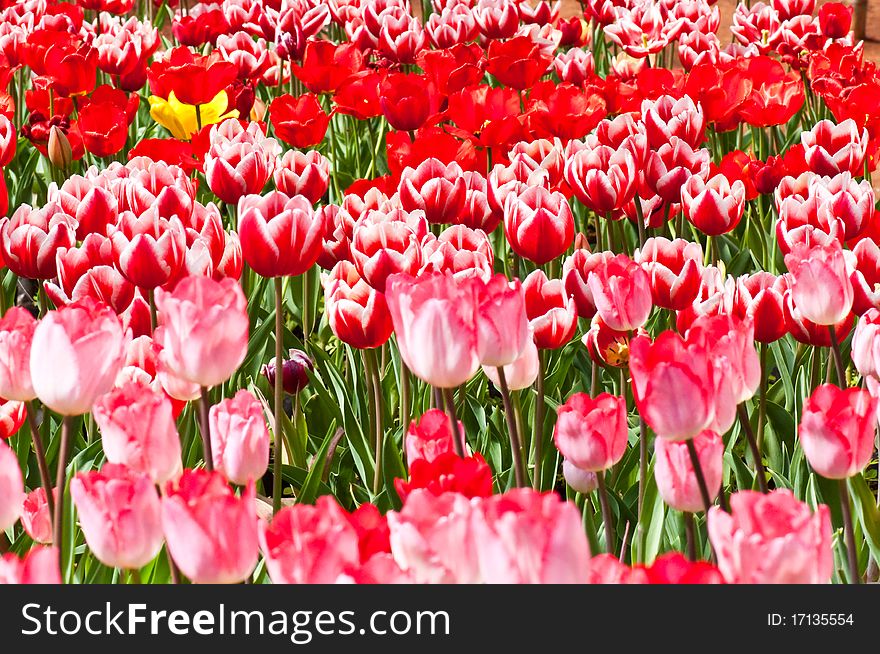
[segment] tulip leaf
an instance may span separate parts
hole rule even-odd
[[[860,526],[872,555],[875,560],[880,560],[880,512],[877,507],[876,500],[863,475],[859,474],[849,479],[848,484],[854,508],[854,517]]]

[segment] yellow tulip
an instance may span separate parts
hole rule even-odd
[[[158,123],[169,130],[174,137],[181,140],[189,140],[193,134],[198,131],[198,122],[196,112],[196,106],[180,102],[176,97],[172,90],[167,100],[157,96],[149,96],[150,116]],[[220,113],[226,109],[228,102],[226,91],[221,91],[208,103],[199,106],[201,126],[216,124],[228,118],[238,118],[238,110],[233,110],[224,114]]]

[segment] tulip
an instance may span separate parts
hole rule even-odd
[[[382,112],[390,125],[395,129],[405,131],[413,131],[422,127],[430,117],[438,111],[440,100],[437,90],[427,78],[416,74],[394,73],[388,75],[380,84],[379,100]]]
[[[777,276],[763,271],[750,275],[745,275],[737,279],[734,300],[734,315],[740,318],[748,318],[752,320],[755,340],[764,343],[771,343],[783,337],[788,332],[784,314],[784,295],[789,286],[788,276]]]
[[[572,152],[565,165],[565,179],[577,198],[588,208],[603,214],[623,208],[634,196],[639,178],[637,164],[631,151],[626,148],[615,149],[603,144],[594,143],[588,139],[586,144]]]
[[[627,256],[622,254],[605,260],[590,272],[587,281],[599,316],[610,328],[619,331],[631,331],[639,328],[648,320],[652,307],[650,280],[644,270]]]
[[[307,93],[295,98],[288,94],[281,95],[272,100],[269,110],[276,137],[294,148],[306,148],[319,144],[323,139],[331,119],[330,115],[324,112],[315,94]]]
[[[673,135],[667,143],[663,144],[655,151],[651,150],[645,173],[645,180],[648,187],[666,202],[675,203],[685,199],[682,189],[692,176],[698,176],[704,179],[708,177],[709,167],[709,152],[705,149],[693,149],[684,141]]]
[[[410,495],[400,511],[391,511],[387,514],[392,555],[397,564],[411,575],[416,583],[477,583],[482,581],[477,554],[477,544],[472,520],[477,512],[474,502],[457,493],[445,493],[438,496],[425,489],[416,489]]]
[[[32,209],[27,205],[22,205],[8,218],[0,219],[0,252],[7,267],[17,275],[32,279],[51,279],[57,275],[56,254],[60,249],[72,247],[75,242],[76,220],[64,212],[56,203],[51,202],[40,209]]]
[[[503,370],[507,387],[511,391],[526,389],[534,384],[539,373],[539,354],[533,338],[530,337],[527,341],[524,349],[517,359],[510,363],[503,366]],[[483,371],[496,388],[501,389],[500,377],[497,366],[482,365]]]
[[[627,444],[628,430],[624,398],[603,393],[594,398],[584,393],[574,393],[557,410],[558,419],[554,429],[554,441],[561,454],[573,465],[582,470],[593,472],[603,471],[613,466],[622,458]]]
[[[696,513],[704,509],[703,501],[695,472],[685,443],[660,438],[655,441],[655,463],[654,472],[659,494],[665,503],[672,508],[684,512]],[[720,436],[715,432],[706,430],[694,437],[693,442],[711,501],[717,496],[721,487],[722,477],[724,445]]]
[[[831,39],[841,39],[846,37],[850,30],[853,13],[853,8],[841,2],[829,2],[820,7],[818,13],[818,18],[821,31],[827,37]]]
[[[424,489],[436,495],[451,492],[460,494],[467,498],[488,497],[492,494],[492,470],[479,453],[470,456],[462,457],[453,452],[447,452],[430,460],[418,459],[409,464],[409,480],[397,478],[394,483],[396,492],[403,503],[415,489]]]
[[[814,513],[808,504],[798,501],[789,489],[779,489],[767,494],[747,490],[733,494],[730,498],[731,513],[727,513],[718,507],[713,507],[708,514],[709,537],[717,557],[719,568],[727,583],[775,584],[829,583],[833,568],[830,513],[827,505],[819,505]]]
[[[316,218],[309,201],[301,196],[289,197],[277,190],[263,196],[251,195],[240,198],[238,210],[238,229],[244,259],[253,270],[264,277],[293,276],[301,275],[314,264],[321,250],[322,222]]]
[[[155,484],[160,485],[176,478],[182,470],[180,441],[173,415],[171,402],[164,394],[138,382],[129,382],[103,396],[96,402],[92,410],[95,421],[101,431],[103,449],[108,461],[126,466],[139,473],[147,475]]]
[[[319,583],[336,583],[340,576],[350,568],[360,565],[359,539],[357,532],[334,498],[324,496],[317,499],[316,506],[300,505],[286,507],[275,515],[270,524],[261,521],[259,525],[259,542],[272,583],[286,584]]]
[[[719,570],[713,564],[702,561],[691,561],[679,552],[670,552],[660,556],[648,567],[643,569],[646,577],[645,583],[652,584],[721,584],[725,581]]]
[[[487,54],[488,62],[487,71],[502,84],[521,91],[532,88],[549,67],[552,60],[540,46],[528,36],[516,36],[505,41],[491,41]]]
[[[816,388],[804,404],[798,433],[804,453],[812,468],[822,476],[831,479],[845,479],[860,473],[870,462],[873,452],[877,418],[877,401],[865,390],[858,388],[841,389],[829,384],[822,384]]]
[[[162,500],[161,513],[162,527],[170,554],[183,573],[195,583],[213,584],[242,582],[251,574],[258,560],[258,537],[254,484],[248,484],[240,497],[236,497],[219,472],[211,472],[204,470],[186,470],[176,482],[169,482]]]
[[[418,273],[451,271],[456,278],[477,277],[486,282],[492,277],[494,256],[487,234],[480,229],[471,229],[462,224],[447,227],[437,238],[432,234],[424,238],[421,243],[422,255],[422,267]]]
[[[404,440],[406,459],[411,466],[414,461],[422,459],[430,462],[441,455],[455,451],[454,438],[449,420],[445,413],[437,409],[431,409],[425,413],[416,421],[411,422],[406,433]],[[463,434],[463,426],[459,425],[459,431]]]
[[[125,336],[118,318],[110,308],[87,298],[60,309],[48,312],[34,329],[29,364],[32,384],[36,396],[50,409],[65,416],[80,415],[88,412],[98,398],[113,387],[116,376],[123,365]]]
[[[598,365],[622,368],[628,366],[630,333],[610,329],[597,314],[591,321],[590,328],[581,339],[591,359]]]
[[[682,209],[686,218],[701,231],[710,236],[718,236],[731,231],[736,228],[743,215],[745,200],[745,186],[738,180],[730,184],[724,175],[718,174],[705,182],[697,174],[689,177],[681,190]]]
[[[247,301],[237,281],[227,278],[219,281],[197,276],[189,276],[180,281],[172,292],[156,291],[156,304],[162,317],[160,327],[155,331],[154,340],[162,346],[161,359],[171,373],[184,380],[205,387],[215,386],[227,380],[241,364],[247,352],[249,321],[246,309]]]
[[[880,309],[870,309],[859,318],[852,340],[852,348],[851,355],[856,368],[862,376],[880,378]]]
[[[232,483],[244,485],[251,481],[261,478],[266,471],[269,461],[269,434],[263,414],[262,404],[249,391],[242,389],[232,398],[226,399],[210,408],[210,427],[213,461],[217,469]]]
[[[0,397],[25,402],[35,398],[30,372],[31,344],[37,322],[28,311],[20,307],[10,307],[0,320]]]
[[[803,316],[808,320],[819,325],[833,325],[839,323],[850,313],[853,302],[853,289],[841,247],[837,243],[824,246],[818,245],[811,248],[805,245],[796,246],[785,258],[786,265],[792,274],[792,299]]]
[[[296,349],[291,349],[288,354],[288,358],[282,361],[282,387],[284,391],[292,395],[301,392],[308,384],[310,379],[308,373],[314,371],[314,364],[304,351]],[[262,367],[261,372],[265,377],[270,386],[275,387],[277,365],[275,357]]]
[[[644,569],[638,566],[631,568],[620,560],[614,554],[602,553],[591,558],[589,562],[588,579],[587,583],[594,584],[648,584],[647,575]]]
[[[836,125],[831,120],[822,120],[815,124],[812,129],[801,133],[801,142],[805,149],[804,155],[808,167],[819,175],[833,176],[843,172],[848,172],[854,176],[862,175],[868,142],[868,134],[866,129],[860,130],[853,118],[849,118]]]
[[[0,557],[0,584],[61,584],[59,561],[60,554],[58,549],[53,547],[34,546],[21,559],[14,554],[5,554]]]
[[[715,408],[711,385],[712,372],[708,355],[699,345],[686,343],[677,333],[667,331],[662,333],[652,342],[646,336],[637,336],[630,341],[630,368],[632,376],[634,398],[640,414],[658,436],[672,440],[681,441],[692,438],[708,427],[714,418]]]
[[[641,112],[649,147],[656,149],[669,142],[672,136],[680,138],[692,148],[696,148],[703,142],[706,121],[701,108],[691,97],[686,95],[679,99],[669,95],[664,95],[654,100],[647,99],[642,101]]]
[[[394,331],[385,296],[372,288],[361,278],[353,264],[346,261],[341,261],[336,264],[331,272],[322,276],[322,283],[324,288],[325,310],[329,324],[335,336],[345,343],[357,348],[375,348],[385,343]]]
[[[650,280],[653,304],[667,309],[680,310],[691,304],[696,298],[700,286],[703,255],[701,244],[681,239],[669,240],[662,237],[654,237],[648,239],[642,248],[636,251],[634,258],[648,274]]]
[[[553,492],[541,493],[531,489],[520,488],[484,499],[477,506],[474,516],[474,538],[481,577],[485,583],[586,583],[589,560],[589,545],[582,525],[580,513],[573,503],[564,501]]]
[[[880,248],[871,237],[860,240],[852,250],[852,255],[847,255],[852,269],[850,279],[853,289],[853,312],[857,315],[862,315],[873,308],[880,308]]]
[[[27,493],[22,506],[21,523],[26,533],[36,542],[42,544],[53,544],[53,529],[51,512],[48,502],[45,488],[41,487]]]
[[[407,218],[423,218],[423,214],[414,212],[411,216],[401,210],[400,219],[382,220],[380,212],[370,212],[356,224],[351,247],[351,256],[359,274],[372,287],[381,293],[385,292],[387,282],[390,276],[396,273],[416,274],[422,266],[422,254],[418,232]]]
[[[310,150],[304,153],[297,150],[287,150],[276,163],[273,175],[274,182],[278,190],[289,197],[302,195],[313,204],[319,201],[327,192],[330,178],[330,162],[316,150]]]
[[[477,305],[476,312],[478,336],[480,344],[480,360],[482,365],[494,367],[503,367],[516,361],[524,351],[529,340],[528,318],[526,312],[524,295],[519,280],[509,282],[504,275],[499,274],[492,277],[487,284],[477,284]]]
[[[200,131],[202,127],[218,123],[229,118],[238,118],[238,110],[228,110],[229,104],[228,96],[226,90],[221,90],[213,98],[197,106],[181,101],[174,91],[169,92],[168,99],[154,95],[149,96],[150,114],[151,118],[170,131],[174,139],[188,140]]]
[[[568,485],[577,492],[585,494],[593,493],[598,487],[598,482],[597,473],[584,470],[576,466],[568,460],[564,460],[562,466],[563,477]]]
[[[362,52],[352,43],[334,44],[328,41],[318,40],[310,40],[306,43],[301,66],[292,63],[293,74],[313,93],[332,93],[337,89],[353,74],[361,71],[364,67],[364,58]]]
[[[385,57],[399,64],[414,64],[427,45],[427,35],[420,21],[404,12],[399,12],[396,17],[393,12],[382,12],[382,20],[378,35],[378,51]]]
[[[0,531],[4,531],[12,527],[18,520],[22,512],[22,506],[25,499],[22,474],[16,454],[4,441],[0,440]]]
[[[204,166],[205,177],[211,191],[223,202],[236,204],[243,196],[260,193],[273,172],[276,157],[280,152],[280,148],[274,139],[266,137],[258,123],[250,123],[247,129],[242,128],[241,123],[235,119],[228,119],[221,123],[212,127],[209,136],[212,145],[205,155]]]
[[[429,223],[436,224],[456,222],[464,207],[466,196],[466,186],[461,167],[456,163],[444,164],[436,158],[426,158],[417,168],[406,167],[402,173],[398,188],[401,205],[407,211],[423,210]]]
[[[148,477],[123,466],[110,463],[104,465],[101,470],[78,474],[71,480],[70,490],[88,546],[97,558],[107,566],[128,569],[139,569],[156,557],[162,547],[163,537],[160,519],[160,500],[154,484]]]
[[[186,251],[186,234],[183,226],[178,218],[173,217],[169,220],[159,217],[157,213],[151,211],[138,217],[131,213],[123,214],[117,226],[109,229],[115,262],[120,272],[135,285],[148,289],[154,289],[165,284],[176,274],[183,264]]]
[[[386,296],[401,356],[409,368],[419,379],[437,388],[450,389],[463,384],[474,374],[479,366],[479,338],[476,324],[477,308],[473,280],[456,281],[450,274],[434,273],[415,278],[405,274],[396,274],[388,279]]]
[[[539,264],[543,264],[564,253],[572,243],[574,236],[574,222],[572,213],[567,201],[561,193],[552,193],[541,186],[530,187],[518,196],[510,195],[505,202],[504,213],[505,234],[513,250],[522,257]]]
[[[536,269],[524,280],[523,285],[527,315],[530,321],[530,326],[538,349],[558,349],[570,341],[575,336],[578,315],[575,306],[575,302],[564,289],[562,280],[548,280],[542,270]]]
[[[150,67],[148,72],[151,92],[155,95],[167,97],[171,91],[184,103],[191,105],[203,105],[208,103],[221,91],[230,86],[238,73],[234,64],[222,60],[219,52],[204,56],[193,53],[188,47],[177,47],[170,51],[166,58],[155,61]]]
[[[578,316],[588,320],[596,314],[596,305],[588,283],[591,272],[615,256],[612,252],[591,253],[585,248],[576,248],[573,254],[566,258],[563,264],[563,281],[565,293],[574,300]]]

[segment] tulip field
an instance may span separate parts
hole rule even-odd
[[[548,0],[296,0],[0,0],[0,583],[142,584],[387,583],[872,583],[880,578],[877,429],[880,412],[880,221],[872,179],[880,156],[880,74],[853,36],[849,4],[811,0],[742,0],[727,27],[712,0],[583,0],[573,17]]]

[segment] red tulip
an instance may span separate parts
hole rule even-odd
[[[626,449],[628,434],[625,399],[602,392],[595,399],[584,393],[575,393],[556,409],[558,416],[554,431],[554,440],[557,447],[566,460],[580,469],[592,472],[604,471],[617,463],[622,457]]]
[[[93,92],[89,100],[79,111],[78,124],[85,149],[97,157],[108,157],[122,150],[126,143],[128,135],[128,128],[136,113],[139,101],[137,95],[128,96],[124,92],[103,84]]]
[[[469,8],[452,5],[445,8],[440,13],[432,13],[425,23],[425,29],[433,46],[438,49],[449,48],[457,44],[462,44],[473,40],[477,33],[477,26]]]
[[[0,560],[0,584],[61,584],[59,561],[59,550],[54,547],[34,546],[21,558],[12,553],[1,555]]]
[[[679,511],[695,513],[705,509],[697,480],[685,442],[676,442],[659,437],[655,442],[655,463],[654,472],[659,494],[667,505]],[[714,500],[721,488],[724,447],[721,437],[715,432],[707,430],[697,435],[693,440],[708,491],[710,500]]]
[[[289,197],[280,191],[272,191],[263,196],[251,195],[240,198],[238,229],[244,259],[255,272],[266,277],[301,275],[315,263],[321,248],[322,223],[315,216],[310,202],[302,196]]]
[[[636,162],[630,150],[626,148],[614,149],[606,145],[594,144],[588,139],[587,144],[582,148],[577,148],[569,155],[565,168],[565,179],[577,198],[587,207],[599,213],[607,213],[621,208],[634,197],[639,176]]]
[[[712,374],[709,356],[699,345],[687,343],[676,333],[668,331],[661,333],[652,343],[648,337],[638,336],[630,341],[630,369],[632,376],[634,398],[640,414],[657,435],[671,440],[680,441],[692,438],[708,427],[714,418],[715,406],[711,382]]]
[[[439,50],[422,50],[417,57],[419,66],[423,69],[442,94],[447,96],[478,83],[483,77],[484,62],[483,57],[483,49],[476,43],[463,44],[459,43],[447,49]]]
[[[474,230],[460,224],[448,227],[438,236],[428,235],[421,241],[422,263],[419,273],[451,271],[456,278],[476,277],[486,281],[492,277],[494,256],[487,234],[479,229]]]
[[[351,43],[334,44],[328,41],[307,41],[305,48],[301,66],[296,64],[292,65],[293,74],[313,93],[333,93],[352,75],[361,71],[364,66],[364,58],[360,50]]]
[[[269,108],[270,118],[277,137],[285,143],[295,148],[306,148],[319,144],[323,139],[330,121],[330,115],[324,112],[316,96],[312,94],[304,94],[296,98],[288,94],[284,94],[275,98]]]
[[[237,392],[234,397],[225,399],[210,408],[210,423],[211,445],[214,465],[232,483],[243,485],[262,477],[268,467],[269,461],[269,435],[263,413],[262,405],[250,391],[243,389]]]
[[[380,84],[380,93],[379,100],[382,111],[389,124],[395,129],[406,131],[413,131],[423,126],[429,118],[439,110],[439,98],[436,88],[423,76],[414,74],[394,73],[388,75]]]
[[[23,402],[30,401],[36,397],[31,380],[30,369],[31,344],[37,322],[28,311],[20,307],[10,307],[0,321],[0,397]]]
[[[387,11],[382,13],[381,27],[378,32],[378,50],[381,55],[398,64],[414,64],[427,45],[427,34],[419,20],[403,11],[397,12]]]
[[[661,146],[655,151],[651,151],[645,172],[645,181],[648,187],[666,202],[678,202],[684,198],[682,188],[691,176],[698,176],[704,179],[708,177],[709,159],[709,152],[704,149],[693,150],[685,141],[673,136],[669,141]]]
[[[4,115],[0,113],[0,168],[4,168],[9,165],[15,154],[17,141],[15,128],[11,120]]]
[[[61,415],[70,416],[87,413],[99,397],[111,389],[124,360],[124,342],[126,337],[118,318],[108,306],[86,299],[47,313],[34,330],[30,358],[31,379],[36,396],[48,407]]]
[[[653,149],[658,149],[670,141],[672,136],[680,138],[692,148],[697,148],[704,140],[704,134],[706,121],[701,108],[687,94],[681,98],[676,98],[669,95],[664,95],[654,100],[643,100],[641,108],[641,112],[649,147]]]
[[[544,272],[537,268],[524,280],[523,285],[527,313],[535,342],[539,349],[557,349],[570,342],[576,333],[578,316],[574,301],[564,289],[562,279],[548,280]]]
[[[751,275],[745,275],[737,279],[734,300],[734,316],[751,319],[755,329],[754,338],[761,343],[771,343],[783,337],[788,332],[784,312],[784,296],[789,287],[789,278],[761,271]]]
[[[538,264],[544,264],[565,252],[572,243],[574,236],[574,219],[567,200],[560,192],[553,193],[539,185],[527,189],[518,195],[509,195],[505,201],[504,212],[504,222],[505,234],[512,249],[519,255]]]
[[[214,45],[220,35],[228,32],[231,28],[224,12],[219,9],[201,11],[198,15],[185,15],[176,17],[172,25],[172,33],[174,37],[180,44],[193,47],[197,47],[207,44]]]
[[[718,174],[706,181],[697,175],[689,177],[681,190],[681,202],[685,217],[702,232],[710,236],[717,236],[731,231],[736,228],[743,215],[745,202],[745,186],[738,180],[731,185],[725,176]]]
[[[749,583],[754,584],[829,583],[833,569],[830,514],[827,505],[820,505],[814,513],[808,504],[798,501],[789,489],[779,489],[767,494],[747,490],[734,493],[730,498],[731,513],[727,513],[718,507],[711,508],[708,515],[709,537],[717,557],[719,568],[727,583]]]
[[[439,388],[454,388],[466,382],[479,368],[479,339],[476,322],[476,290],[472,279],[457,281],[449,274],[434,273],[415,278],[406,274],[396,274],[388,279],[386,296],[401,356],[411,371],[422,381]]]
[[[718,568],[710,563],[702,561],[691,561],[679,552],[669,552],[660,556],[648,567],[644,568],[646,579],[645,583],[652,584],[721,584],[725,581]]]
[[[46,75],[51,81],[52,89],[61,96],[74,96],[88,93],[95,88],[98,58],[96,50],[89,45],[76,46],[72,42],[64,43],[59,41],[48,49],[41,65]]]
[[[250,483],[237,498],[219,472],[209,472],[205,470],[185,470],[179,480],[168,483],[162,502],[162,525],[169,552],[183,574],[196,583],[240,583],[250,575],[258,560],[257,518],[254,486]]]
[[[130,281],[141,288],[154,289],[163,285],[176,274],[183,264],[186,250],[186,239],[183,225],[176,216],[169,219],[160,218],[153,210],[138,217],[130,212],[123,213],[115,227],[109,228],[114,257],[119,270]]]
[[[245,358],[247,350],[249,324],[246,299],[237,281],[227,278],[219,281],[197,276],[189,276],[179,282],[173,292],[156,291],[156,303],[160,316],[160,326],[154,334],[154,340],[162,346],[161,360],[171,373],[184,381],[206,387],[215,386],[229,379]]]
[[[228,119],[211,127],[210,134],[211,145],[204,159],[204,171],[209,188],[220,200],[231,204],[238,203],[241,198],[247,195],[260,193],[273,172],[276,158],[281,149],[274,139],[267,138],[258,123],[252,121],[245,129],[237,119]]]
[[[649,275],[653,303],[661,307],[673,310],[680,310],[691,304],[696,298],[700,286],[703,255],[701,244],[681,239],[669,240],[662,237],[652,237],[647,240],[642,248],[636,251],[634,258]]]
[[[351,246],[351,255],[358,272],[367,283],[379,292],[384,292],[390,275],[397,273],[416,274],[422,267],[422,254],[419,234],[420,230],[419,219],[424,220],[424,213],[415,211],[412,215],[400,210],[387,215],[377,211],[368,212],[356,225]]]
[[[409,480],[404,480],[399,478],[395,479],[395,490],[403,503],[414,489],[424,489],[436,495],[451,492],[458,493],[468,498],[489,497],[492,493],[492,470],[479,453],[462,458],[453,452],[445,452],[429,461],[425,459],[417,459],[409,463]]]
[[[480,0],[473,9],[473,16],[480,32],[487,39],[505,39],[515,36],[519,22],[519,16],[516,3],[511,0]]]
[[[259,525],[259,539],[268,572],[274,584],[336,583],[342,574],[361,564],[358,533],[334,498],[324,496],[317,499],[316,506],[300,505],[286,507],[276,514],[269,524],[261,521]]]
[[[408,211],[423,210],[429,223],[454,223],[464,208],[466,196],[466,187],[461,167],[455,162],[446,165],[434,158],[428,158],[415,169],[407,167],[402,173],[398,190],[402,207]]]
[[[867,130],[859,130],[854,120],[848,118],[837,125],[828,120],[821,120],[809,131],[801,132],[801,142],[805,149],[806,164],[817,174],[831,176],[844,172],[848,172],[855,176],[862,175],[868,140]]]
[[[589,330],[583,335],[582,340],[591,359],[599,365],[622,368],[628,366],[630,333],[612,329],[596,314],[592,319]]]
[[[615,256],[610,252],[590,253],[587,249],[576,248],[573,254],[566,258],[563,264],[563,281],[566,294],[574,299],[579,317],[589,320],[596,314],[596,304],[589,286],[588,279],[593,271]]]
[[[289,150],[276,162],[273,178],[277,189],[288,196],[303,195],[313,204],[319,201],[326,193],[329,185],[330,173],[330,162],[316,150],[310,150],[304,153],[297,150]]]
[[[182,470],[180,441],[172,412],[172,404],[164,394],[138,382],[130,382],[106,394],[97,401],[91,410],[102,435],[102,446],[108,461],[126,466],[149,477],[158,486],[177,477]]]
[[[850,313],[853,302],[853,289],[842,250],[839,244],[834,243],[826,246],[817,245],[811,248],[805,245],[798,245],[785,258],[785,262],[792,274],[792,298],[799,311],[807,320],[820,325],[833,325],[838,323]]]
[[[325,311],[330,326],[335,336],[345,343],[357,348],[372,348],[379,347],[387,341],[393,331],[392,321],[384,295],[373,289],[361,278],[353,264],[346,261],[339,261],[331,272],[321,277],[325,296]]]
[[[619,331],[631,331],[639,328],[646,322],[653,307],[651,297],[651,287],[649,278],[646,272],[626,255],[621,254],[615,257],[606,259],[590,272],[587,282],[599,315],[609,328]]]
[[[853,13],[853,7],[841,2],[830,2],[824,4],[819,8],[818,15],[820,29],[825,36],[831,39],[843,39],[849,34]]]
[[[27,416],[26,403],[19,401],[0,399],[0,439],[7,439],[17,433],[24,423]]]
[[[78,224],[76,233],[78,240],[85,240],[92,234],[106,236],[109,226],[117,224],[118,214],[118,201],[111,191],[95,184],[91,181],[79,176],[72,176],[65,181],[55,195],[50,194],[50,200],[58,203],[64,212],[75,218]]]
[[[210,103],[218,93],[230,86],[237,75],[237,67],[233,64],[222,60],[219,51],[206,56],[194,54],[188,47],[177,47],[168,54],[167,58],[155,62],[147,69],[152,94],[167,99],[172,91],[180,102],[191,105],[201,105]]]
[[[22,507],[25,497],[22,472],[16,454],[4,441],[0,439],[0,528],[4,531],[12,527],[18,520],[22,511]]]
[[[21,205],[11,217],[0,220],[0,252],[7,267],[17,275],[32,279],[50,279],[57,275],[56,254],[59,249],[74,246],[77,223],[74,218],[63,212],[57,204],[49,203],[40,209],[33,209],[27,205]]]
[[[160,521],[160,500],[154,484],[147,476],[135,472],[124,466],[108,463],[98,471],[77,474],[70,482],[70,492],[77,509],[80,523],[88,545],[95,557],[107,566],[130,569],[139,569],[154,559],[161,549],[163,537]]]
[[[812,468],[823,477],[834,479],[845,479],[861,472],[869,463],[873,453],[877,419],[877,401],[866,390],[858,388],[841,389],[831,384],[819,385],[804,403],[798,432],[802,448]]]
[[[486,70],[502,84],[521,91],[532,87],[548,69],[552,60],[542,48],[528,36],[517,36],[505,41],[492,41],[487,52],[488,64]]]

